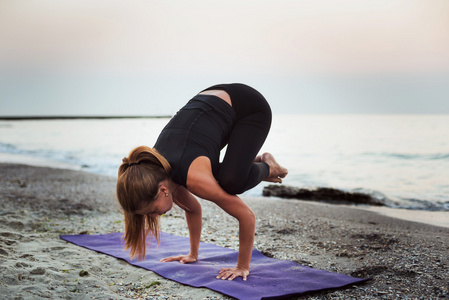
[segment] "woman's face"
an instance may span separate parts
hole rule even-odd
[[[138,214],[144,215],[148,215],[152,218],[155,218],[166,213],[171,209],[173,205],[173,201],[171,195],[166,196],[166,193],[160,191],[159,195],[155,201],[148,205],[143,204],[141,208],[135,212]]]

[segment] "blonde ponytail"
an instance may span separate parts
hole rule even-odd
[[[131,258],[138,256],[139,261],[144,259],[146,250],[146,239],[149,233],[151,232],[159,244],[160,238],[158,217],[154,218],[135,214],[142,206],[151,204],[158,196],[159,192],[159,183],[170,177],[171,167],[167,160],[155,149],[145,146],[139,146],[131,151],[128,157],[123,158],[122,163],[119,168],[117,184],[116,188],[117,198],[124,212],[125,226],[124,240],[126,250],[130,249],[130,254]]]

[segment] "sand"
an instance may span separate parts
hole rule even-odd
[[[116,204],[114,192],[115,178],[90,174],[80,171],[12,164],[0,164],[0,291],[2,296],[11,299],[128,299],[132,298],[163,299],[231,299],[218,293],[205,289],[191,288],[163,278],[149,271],[131,266],[124,262],[68,243],[59,238],[60,234],[90,233],[94,234],[123,231],[122,217]],[[243,197],[257,215],[255,247],[267,255],[280,259],[288,259],[312,267],[359,277],[374,277],[373,281],[341,290],[322,292],[302,297],[302,299],[404,299],[435,299],[439,297],[449,297],[448,277],[449,230],[443,214],[441,226],[425,224],[427,218],[421,219],[421,223],[393,218],[376,212],[354,207],[258,197]],[[237,222],[207,200],[200,200],[203,206],[204,223],[202,240],[234,249],[238,247]],[[162,218],[163,231],[179,235],[188,236],[185,221],[181,209],[174,209]]]

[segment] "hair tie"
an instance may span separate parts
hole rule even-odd
[[[141,163],[139,162],[132,162],[128,164],[129,167],[134,165],[138,165]]]

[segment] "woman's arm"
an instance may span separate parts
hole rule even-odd
[[[173,200],[175,203],[185,211],[186,219],[189,230],[190,244],[190,250],[189,254],[176,256],[165,258],[160,261],[164,262],[175,261],[179,261],[182,263],[189,263],[197,261],[202,228],[202,210],[201,205],[199,202],[185,187],[179,186],[175,192]]]
[[[180,199],[179,204],[185,211],[186,219],[189,230],[190,242],[190,253],[197,258],[198,256],[198,252],[201,235],[202,227],[202,210],[201,205],[197,199],[184,187],[180,187],[181,191]]]
[[[233,268],[222,269],[217,278],[232,280],[240,275],[245,281],[249,274],[250,264],[253,248],[255,229],[255,215],[249,206],[237,196],[226,193],[218,184],[212,174],[210,163],[208,157],[199,157],[192,163],[190,167],[187,181],[187,185],[190,191],[199,197],[209,200],[215,203],[228,213],[239,221],[239,254],[237,266]]]
[[[237,196],[232,196],[232,198],[223,197],[219,199],[212,200],[229,214],[236,218],[239,222],[239,251],[238,262],[236,268],[226,268],[221,270],[217,278],[233,280],[235,277],[242,276],[245,281],[249,273],[255,234],[255,216],[251,209]]]

